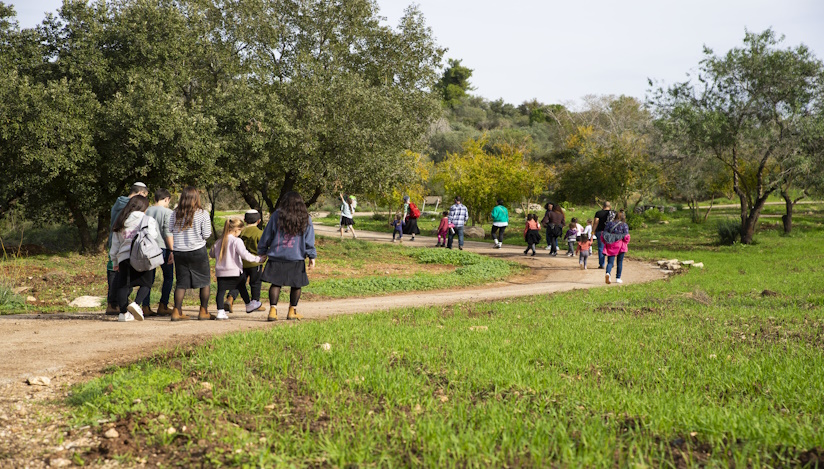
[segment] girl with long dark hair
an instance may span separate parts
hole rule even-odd
[[[210,292],[211,274],[208,253],[206,247],[206,241],[212,234],[210,218],[208,212],[202,209],[199,192],[196,187],[188,186],[182,192],[177,206],[170,217],[169,223],[173,241],[171,258],[176,266],[176,283],[174,295],[174,306],[171,317],[172,321],[186,320],[190,318],[182,313],[182,303],[187,289],[199,289],[200,305],[198,320],[216,319],[209,314],[207,309]]]
[[[110,256],[114,263],[115,277],[113,285],[115,289],[117,302],[120,310],[118,321],[130,321],[137,320],[142,321],[144,317],[141,305],[148,296],[154,279],[152,270],[139,272],[131,266],[130,259],[132,242],[144,220],[145,212],[149,206],[148,198],[141,195],[134,195],[127,203],[114,222]],[[156,221],[149,216],[146,220],[147,236],[153,238],[158,236],[158,226]],[[134,286],[139,288],[134,302],[129,303],[128,298]]]
[[[277,321],[277,306],[282,286],[290,286],[290,304],[286,320],[294,320],[303,318],[296,311],[303,287],[309,284],[305,260],[309,257],[309,269],[314,268],[316,256],[314,229],[305,202],[297,192],[290,191],[285,194],[278,207],[268,221],[258,245],[258,255],[264,255],[268,257],[261,279],[270,284],[269,295],[270,309],[267,321]]]

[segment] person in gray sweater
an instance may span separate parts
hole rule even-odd
[[[162,251],[164,263],[160,267],[163,274],[163,281],[161,289],[161,297],[156,311],[152,311],[150,307],[150,295],[147,296],[143,303],[142,308],[145,316],[153,316],[158,315],[167,316],[171,315],[172,310],[169,306],[169,301],[174,280],[174,264],[169,262],[169,255],[170,251],[168,246],[172,244],[172,237],[169,222],[172,212],[168,207],[171,199],[171,194],[167,189],[161,188],[155,191],[155,204],[149,207],[146,211],[146,215],[151,217],[157,222],[159,233],[155,240]],[[152,279],[154,280],[157,268],[152,271]]]

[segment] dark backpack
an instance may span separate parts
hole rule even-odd
[[[144,215],[132,241],[130,252],[130,264],[136,271],[141,272],[152,270],[162,265],[163,261],[162,251],[158,245],[155,239],[148,235],[149,216]]]
[[[412,202],[410,201],[409,203],[410,217],[416,219],[420,217],[421,213],[417,206]]]

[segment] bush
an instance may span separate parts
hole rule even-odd
[[[22,308],[25,304],[25,299],[21,296],[13,293],[12,289],[6,285],[0,284],[0,308],[6,307],[13,308]]]
[[[666,219],[668,217],[664,213],[655,208],[653,208],[643,212],[643,216],[644,220],[650,223],[657,223]]]
[[[720,244],[725,245],[732,245],[739,241],[741,233],[741,224],[734,220],[723,220],[719,222],[717,230]]]
[[[387,214],[385,213],[373,213],[372,218],[372,220],[377,221],[387,221]]]
[[[642,214],[638,214],[631,212],[626,212],[626,221],[628,226],[630,230],[634,230],[642,227],[645,220],[644,216]]]

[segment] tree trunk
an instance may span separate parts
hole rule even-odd
[[[783,227],[785,235],[790,235],[792,228],[792,218],[794,206],[795,204],[787,191],[782,191],[781,195],[785,202],[785,207],[786,213],[782,217]]]
[[[698,223],[699,221],[698,210],[698,201],[695,199],[690,199],[688,202],[688,207],[690,211],[690,213],[691,219],[693,223]]]
[[[764,194],[756,200],[753,206],[749,209],[749,213],[742,220],[741,240],[742,244],[751,244],[753,239],[755,226],[756,226],[760,213],[764,206],[768,197],[771,193],[771,191]]]
[[[297,182],[295,175],[291,171],[285,173],[283,183],[280,189],[279,195],[274,207],[270,207],[270,210],[274,211],[274,210],[279,204],[285,194],[290,191],[294,190],[295,185]]]
[[[220,189],[215,185],[206,191],[209,198],[210,204],[210,221],[212,229],[212,237],[217,241],[217,231],[215,221],[216,203]]]
[[[110,218],[110,211],[106,210],[102,210],[98,212],[97,219],[97,224],[95,244],[95,248],[97,252],[102,252],[106,249],[108,242],[108,234],[111,221]]]
[[[714,193],[711,199],[710,204],[710,205],[705,214],[703,219],[703,223],[707,221],[714,204],[714,197],[715,199]]]
[[[69,210],[73,218],[74,223],[78,229],[81,243],[80,253],[85,254],[91,254],[95,252],[95,245],[92,240],[90,228],[87,220],[81,209],[79,207],[73,200],[68,200],[67,203]]]
[[[250,209],[256,210],[262,214],[263,212],[258,199],[255,196],[255,192],[249,187],[248,182],[242,181],[238,187],[245,202],[249,205]]]

